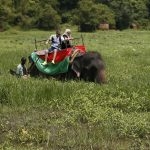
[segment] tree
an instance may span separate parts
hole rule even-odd
[[[113,25],[114,21],[114,16],[112,11],[105,5],[101,4],[97,4],[95,3],[91,0],[81,0],[80,2],[79,0],[78,6],[78,10],[76,10],[76,16],[74,17],[76,20],[76,22],[79,26],[81,31],[92,31],[96,30],[99,24],[99,23],[103,22],[112,23]]]
[[[12,4],[15,10],[17,10],[19,7],[21,3],[21,0],[12,0]]]
[[[13,3],[14,9],[13,8],[14,15],[12,17],[12,23],[10,24],[20,26],[24,28],[29,28],[33,27],[35,22],[36,22],[35,19],[37,19],[38,14],[39,10],[39,5],[38,0],[13,0],[13,1],[12,5]]]
[[[51,29],[58,28],[60,23],[61,23],[61,19],[57,12],[53,9],[51,5],[46,5],[45,8],[43,8],[40,12],[38,23],[38,27],[44,29],[48,30]]]
[[[142,19],[146,19],[148,16],[148,10],[146,4],[146,0],[125,0],[127,1],[121,0],[112,0],[109,5],[110,5],[110,6],[113,10],[115,12],[116,20],[116,27],[119,29],[124,29],[129,27],[131,23],[135,22],[139,24]]]
[[[0,0],[0,5],[1,3],[0,8],[0,30],[2,31],[8,28],[9,27],[9,23],[11,19],[12,13],[11,5],[11,1],[10,0],[6,1],[4,0]]]
[[[59,4],[59,8],[63,14],[64,10],[66,12],[72,10],[76,8],[79,0],[58,0],[60,5]]]
[[[95,0],[96,2],[108,5],[109,4],[111,0]]]

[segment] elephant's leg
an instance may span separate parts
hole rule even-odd
[[[33,63],[35,62],[31,62],[29,68],[27,68],[27,71],[30,75],[30,73],[32,70],[35,64]]]
[[[35,64],[36,63],[31,63],[30,67],[28,69],[28,74],[30,74],[30,76],[39,76],[40,73],[39,72]]]
[[[95,82],[95,80],[97,73],[97,69],[93,66],[89,68],[87,67],[88,68],[83,68],[81,75],[82,75],[81,78],[82,78],[86,81]]]

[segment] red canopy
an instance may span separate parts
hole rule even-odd
[[[72,48],[69,48],[65,49],[57,51],[57,56],[56,54],[55,62],[59,62],[63,60],[67,57],[71,55],[72,51]],[[85,53],[86,51],[85,46],[83,45],[77,45],[79,46],[75,46],[74,48],[79,50],[81,53]],[[44,60],[45,58],[45,50],[43,50],[35,52],[37,53],[37,56],[38,54],[40,58]],[[52,61],[53,57],[53,52],[49,53],[48,52],[48,56],[47,61],[50,62]]]

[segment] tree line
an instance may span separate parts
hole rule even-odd
[[[135,24],[141,28],[150,29],[150,0],[6,0],[0,0],[0,31],[6,30],[11,27],[18,26],[25,29],[35,28],[47,30],[58,28],[60,24],[67,23],[73,25],[79,25],[79,30],[84,31],[93,31],[97,29],[100,23],[108,23],[110,26],[110,28],[120,29],[120,30],[129,28],[131,24]]]

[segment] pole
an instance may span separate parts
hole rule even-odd
[[[37,42],[35,37],[35,50],[37,50]]]
[[[84,46],[84,42],[82,34],[81,33],[81,37],[83,46]]]

